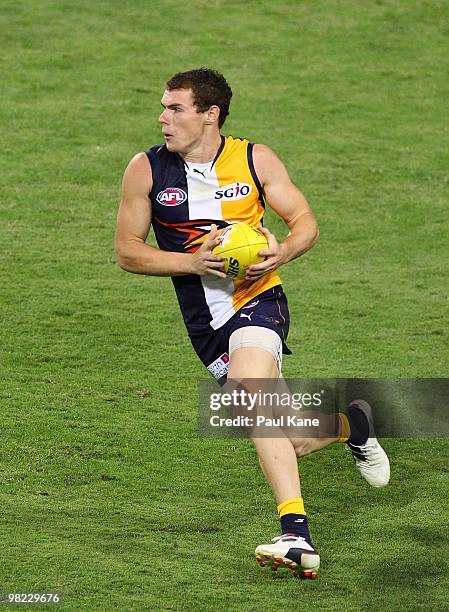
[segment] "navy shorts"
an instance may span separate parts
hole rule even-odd
[[[190,339],[196,353],[209,371],[220,384],[224,384],[226,380],[229,358],[229,338],[234,331],[242,327],[253,326],[265,327],[276,332],[281,337],[284,354],[292,354],[286,344],[289,328],[290,320],[287,299],[281,285],[278,285],[258,295],[238,311],[222,326],[216,330],[210,328],[203,332],[190,334]]]

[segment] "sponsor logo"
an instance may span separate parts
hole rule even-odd
[[[207,367],[208,371],[212,374],[214,378],[218,380],[227,374],[228,370],[229,356],[227,353],[224,353],[219,357]]]
[[[202,175],[203,177],[204,179],[205,177],[206,170],[202,171],[201,171],[198,169],[194,168],[193,170],[194,174],[195,172]]]
[[[167,188],[157,194],[156,199],[161,205],[166,206],[176,206],[181,204],[187,200],[187,195],[182,189],[178,188]]]
[[[241,182],[236,182],[236,183],[225,185],[215,192],[215,199],[219,200],[223,199],[227,201],[236,201],[241,199],[245,197],[251,193],[252,187],[248,184]]]
[[[242,309],[251,308],[255,307],[259,302],[259,300],[255,300],[249,304],[242,307]]]
[[[237,277],[239,272],[239,268],[240,266],[239,262],[236,258],[230,257],[229,260],[228,267],[226,271],[229,276],[233,277]]]
[[[241,313],[240,316],[242,318],[248,318],[251,323],[251,317],[253,313],[253,311],[251,311],[249,315],[245,314],[246,313]]]

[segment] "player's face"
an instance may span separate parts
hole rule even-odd
[[[183,154],[187,153],[194,149],[200,142],[204,132],[204,125],[207,112],[198,112],[193,100],[193,95],[191,89],[181,89],[179,90],[165,91],[161,100],[161,103],[164,109],[159,118],[168,151],[177,152]]]

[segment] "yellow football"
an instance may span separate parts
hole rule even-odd
[[[259,251],[268,247],[268,243],[264,234],[257,229],[245,223],[234,223],[220,230],[218,234],[219,243],[214,247],[213,252],[221,256],[224,264],[224,270],[228,276],[234,279],[244,279],[246,275],[246,270],[250,265],[262,262],[265,258],[258,255]]]

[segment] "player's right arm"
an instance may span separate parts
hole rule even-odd
[[[160,276],[173,276],[191,274],[197,274],[201,275],[212,274],[221,277],[226,277],[224,273],[220,271],[223,267],[220,257],[212,253],[216,240],[217,228],[213,225],[211,231],[199,249],[193,254],[165,251],[145,243],[151,226],[151,204],[149,196],[152,186],[152,176],[150,163],[145,153],[139,153],[130,162],[124,174],[122,185],[122,193],[116,228],[115,245],[116,259],[121,268],[131,273]]]

